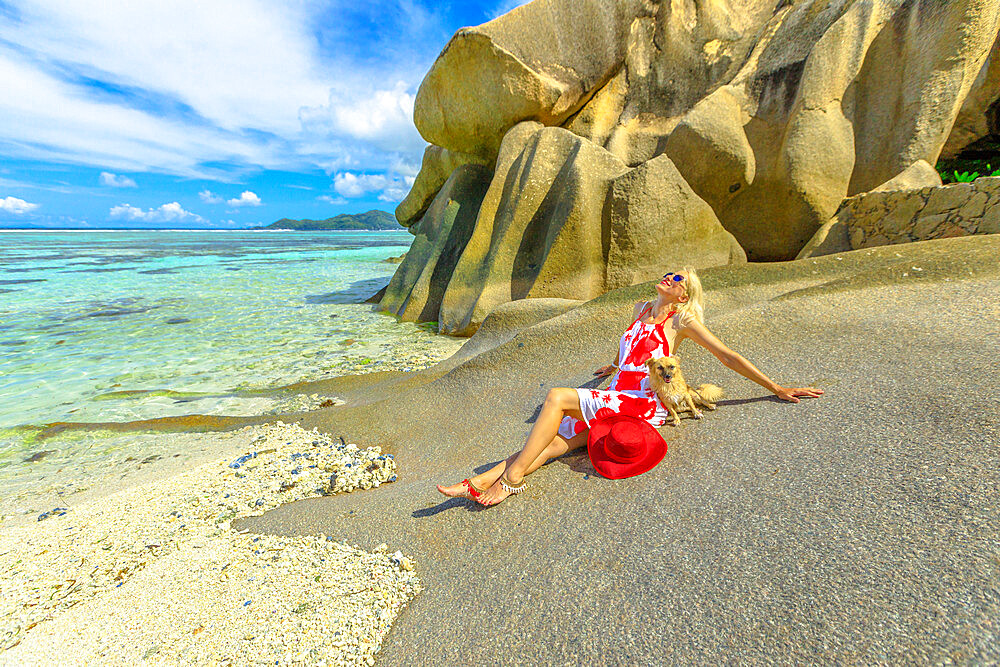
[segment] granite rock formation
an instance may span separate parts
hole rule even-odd
[[[479,207],[490,181],[490,170],[478,165],[469,164],[460,166],[452,172],[419,222],[411,228],[416,238],[391,280],[379,304],[380,308],[390,311],[409,321],[433,321],[437,319],[440,303],[459,258],[465,249],[473,230]]]
[[[995,52],[1000,6],[995,0],[537,0],[483,25],[458,31],[443,50],[418,90],[413,117],[418,129],[431,144],[413,190],[397,211],[398,221],[414,230],[447,227],[428,219],[450,209],[434,204],[454,170],[473,163],[493,173],[478,206],[471,190],[463,194],[466,209],[478,209],[465,248],[433,241],[456,256],[452,273],[438,270],[435,297],[421,301],[419,319],[439,320],[442,332],[470,334],[496,304],[527,297],[586,299],[627,283],[651,279],[662,268],[680,261],[697,266],[793,258],[834,216],[846,197],[869,192],[898,177],[928,186],[926,170],[946,148],[955,150],[993,130],[1000,67]],[[404,315],[398,298],[381,303],[384,309]],[[406,292],[413,283],[398,276],[398,291]]]
[[[1000,40],[996,40],[989,56],[964,101],[949,137],[941,153],[941,158],[953,158],[965,148],[982,138],[991,135],[1000,135]]]

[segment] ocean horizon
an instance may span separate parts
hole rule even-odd
[[[104,232],[221,232],[225,233],[242,232],[280,232],[303,233],[338,233],[389,234],[410,233],[403,230],[351,230],[347,229],[311,230],[307,232],[292,229],[244,228],[223,229],[219,228],[147,228],[141,227],[87,228],[80,228],[0,227],[0,232],[66,232],[81,233]]]

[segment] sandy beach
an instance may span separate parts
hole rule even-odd
[[[438,496],[432,484],[459,480],[517,449],[548,386],[598,386],[590,374],[610,353],[632,303],[651,290],[648,284],[616,291],[592,301],[530,300],[499,308],[457,355],[423,371],[368,373],[290,387],[289,391],[339,398],[336,405],[226,432],[198,434],[205,458],[167,464],[111,494],[94,491],[51,518],[15,517],[0,530],[0,559],[5,587],[3,664],[43,664],[65,656],[82,663],[127,664],[143,659],[182,664],[274,663],[351,664],[485,661],[495,664],[574,662],[759,661],[982,662],[996,659],[999,406],[994,374],[985,374],[997,337],[1000,239],[994,236],[892,246],[792,262],[704,270],[708,327],[780,382],[819,385],[827,395],[798,405],[781,404],[696,349],[680,348],[688,377],[721,384],[730,394],[706,420],[660,429],[670,447],[662,464],[641,477],[612,481],[596,475],[582,451],[557,460],[531,476],[529,491],[492,509]],[[497,644],[497,636],[518,637],[514,647]],[[318,468],[297,463],[308,453]]]

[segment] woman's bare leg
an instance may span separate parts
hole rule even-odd
[[[529,472],[528,468],[558,434],[559,425],[566,415],[582,420],[583,418],[580,408],[579,395],[575,389],[565,388],[556,388],[549,391],[523,448],[506,470],[507,479],[514,484],[519,483],[525,474]]]
[[[579,410],[579,399],[575,389],[552,389],[546,399],[546,404],[554,392],[559,392],[564,400],[571,398],[564,392],[572,392],[572,400],[577,407],[565,410],[555,423],[553,434],[545,448],[535,456],[523,474],[529,474],[548,461],[587,443],[587,429],[567,440],[558,434],[558,428],[563,416],[571,416],[582,420],[582,415]],[[527,443],[525,448],[497,464],[489,470],[469,478],[478,489],[490,489],[504,473],[527,449]],[[462,482],[449,486],[437,485],[438,492],[450,497],[464,497],[471,498],[469,491]],[[537,428],[542,416],[541,412],[528,437],[529,444]],[[542,411],[546,410],[544,403]]]
[[[559,424],[565,415],[581,419],[579,396],[575,389],[556,388],[549,391],[534,425],[521,452],[504,462],[504,470],[499,471],[513,484],[519,483],[524,476],[537,468],[534,463],[558,435]],[[489,505],[498,503],[509,495],[499,483],[499,476],[479,500],[483,504]],[[488,472],[493,472],[502,464],[499,464]]]
[[[558,434],[530,465],[526,474],[530,474],[549,461],[587,444],[588,431],[586,430],[567,440]],[[481,489],[488,489],[502,476],[508,466],[515,460],[519,453],[515,453],[506,460],[498,463],[491,469],[468,479],[477,487]],[[438,490],[449,497],[471,497],[462,482],[448,487],[438,485]]]
[[[568,440],[557,434],[549,444],[535,459],[529,466],[525,474],[530,474],[549,461],[586,444],[588,431],[586,430]],[[475,477],[469,479],[480,488],[487,489],[496,482],[521,453],[519,452],[512,455],[489,470]]]
[[[588,439],[589,429],[575,435],[570,440],[557,435],[529,467],[526,474],[530,474],[548,462],[582,446],[586,446]]]

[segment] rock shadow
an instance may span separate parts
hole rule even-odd
[[[344,289],[324,294],[305,296],[305,304],[360,304],[365,302],[372,294],[384,289],[389,281],[389,277],[380,277],[353,282]]]

